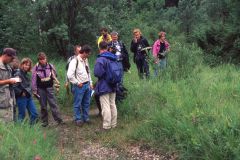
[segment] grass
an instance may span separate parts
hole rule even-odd
[[[38,124],[33,127],[29,126],[27,123],[19,124],[11,124],[5,125],[1,123],[0,124],[0,154],[1,160],[7,160],[12,159],[21,160],[34,159],[34,157],[38,155],[39,156],[43,159],[60,160],[61,158],[59,155],[58,150],[54,147],[57,142],[56,136],[53,132],[49,131],[43,131]]]
[[[156,149],[165,149],[166,152],[176,152],[180,159],[207,159],[211,160],[220,159],[240,159],[240,124],[239,111],[240,95],[240,86],[238,68],[232,65],[227,64],[212,68],[209,67],[202,62],[204,58],[202,52],[194,45],[186,45],[176,42],[172,42],[172,50],[168,58],[168,68],[157,77],[151,76],[150,80],[140,80],[137,75],[136,67],[132,63],[131,73],[125,73],[124,83],[129,91],[127,99],[117,105],[119,115],[118,124],[118,128],[109,133],[92,138],[108,146],[126,150],[128,145],[134,143],[140,143],[147,144]],[[30,157],[40,153],[44,156],[53,156],[52,159],[56,159],[56,151],[53,146],[56,142],[48,136],[50,140],[46,142],[42,138],[43,131],[38,128],[36,133],[32,127],[11,126],[1,126],[1,136],[6,138],[0,138],[1,147],[0,150],[0,156],[3,157],[24,155]],[[67,95],[63,85],[62,85],[58,96],[58,101],[65,110],[72,110],[71,96]],[[64,85],[65,66],[65,62],[59,59],[51,61],[57,68],[60,82]],[[24,149],[34,145],[30,142],[36,137],[40,147],[30,147],[29,151]],[[45,146],[49,145],[52,150],[47,150],[44,147],[41,153],[38,148],[41,148],[41,143]],[[95,56],[90,59],[92,72]],[[31,141],[26,140],[22,141],[26,135]],[[17,150],[18,152],[10,154],[11,150]],[[91,140],[91,134],[86,137]],[[153,73],[153,66],[151,66],[151,73]],[[15,138],[9,138],[15,135]]]

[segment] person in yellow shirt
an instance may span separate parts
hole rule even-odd
[[[99,47],[100,42],[104,41],[108,43],[112,41],[111,35],[108,33],[108,29],[106,28],[101,28],[101,30],[100,28],[101,36],[99,37],[97,41],[98,47]]]

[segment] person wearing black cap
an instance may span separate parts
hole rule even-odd
[[[1,56],[0,57],[0,122],[9,122],[13,121],[13,108],[16,102],[15,101],[15,96],[14,91],[15,90],[11,89],[11,85],[12,85],[20,81],[20,79],[16,78],[12,78],[12,71],[10,65],[9,67],[9,63],[13,61],[13,60],[16,56],[16,50],[12,48],[4,48]]]

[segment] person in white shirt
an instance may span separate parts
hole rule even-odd
[[[92,82],[89,67],[88,58],[91,52],[91,47],[87,45],[83,45],[81,49],[79,55],[75,58],[71,60],[67,73],[67,76],[69,80],[72,85],[72,90],[74,98],[73,106],[74,110],[74,120],[77,126],[82,126],[84,122],[85,123],[90,123],[89,118],[90,98],[92,86]]]

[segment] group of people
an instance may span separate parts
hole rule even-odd
[[[91,47],[87,45],[82,46],[78,45],[74,46],[74,55],[68,59],[67,66],[66,82],[65,87],[71,86],[71,92],[73,95],[73,102],[74,122],[77,126],[81,126],[85,123],[90,124],[89,112],[91,95],[94,90],[95,97],[103,122],[101,130],[106,131],[117,126],[117,118],[116,93],[120,86],[123,86],[123,73],[130,69],[129,55],[125,45],[119,38],[119,35],[115,30],[109,34],[107,28],[101,28],[101,35],[98,39],[97,44],[99,49],[99,53],[97,57],[93,71],[94,76],[97,77],[97,82],[93,86],[91,70],[88,62],[88,58],[91,54]],[[58,85],[57,72],[53,64],[48,63],[46,54],[43,51],[37,54],[38,62],[33,68],[31,58],[23,58],[17,68],[10,65],[16,56],[16,50],[12,48],[4,48],[0,59],[0,121],[8,122],[14,120],[21,122],[24,120],[27,109],[31,125],[35,123],[41,118],[43,128],[48,126],[48,115],[47,102],[49,105],[54,119],[59,125],[64,123],[59,110],[54,91],[54,86]],[[149,50],[152,49],[155,65],[156,63],[155,74],[156,76],[160,69],[164,69],[167,64],[166,58],[167,53],[170,49],[169,44],[166,40],[166,32],[159,32],[159,38],[151,48],[146,38],[143,37],[140,29],[133,29],[133,38],[130,49],[133,54],[133,60],[137,67],[139,76],[142,80],[144,77],[149,78],[150,74],[149,69],[149,62],[147,59]],[[33,95],[37,98],[40,104],[40,118],[33,100]],[[32,78],[30,78],[28,72],[32,71]],[[16,105],[18,109],[18,115],[16,118]]]

